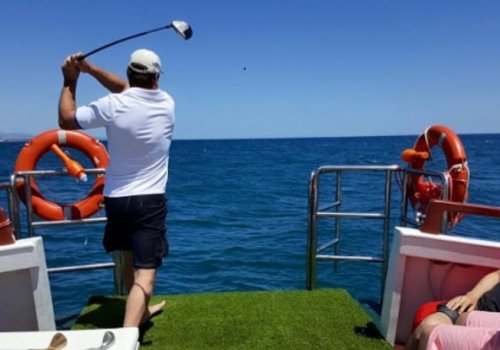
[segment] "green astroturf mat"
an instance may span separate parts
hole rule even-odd
[[[167,302],[164,311],[152,319],[141,328],[140,349],[154,350],[159,349],[357,349],[392,349],[377,332],[371,319],[360,306],[344,289],[321,289],[313,291],[286,291],[230,292],[159,296],[153,297],[152,304],[164,299]],[[122,322],[125,303],[124,297],[91,297],[88,304],[75,323],[73,329],[109,328],[120,327]]]

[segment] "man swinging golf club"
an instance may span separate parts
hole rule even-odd
[[[64,129],[85,129],[105,127],[111,163],[107,169],[104,191],[107,221],[103,241],[106,252],[122,251],[124,256],[124,282],[129,293],[125,310],[124,327],[137,327],[162,310],[165,301],[148,307],[153,290],[157,269],[168,252],[168,241],[166,235],[166,223],[167,205],[165,192],[167,183],[169,154],[175,118],[173,97],[158,87],[161,70],[161,59],[152,51],[141,49],[132,53],[127,69],[128,82],[118,76],[83,59],[81,53],[69,56],[62,65],[64,83],[59,102],[59,126]],[[76,105],[76,88],[80,72],[89,74],[109,90],[110,94],[82,107]]]

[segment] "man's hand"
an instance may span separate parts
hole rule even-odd
[[[92,67],[92,65],[86,59],[82,59],[83,55],[84,54],[80,52],[73,56],[75,56],[75,63],[80,71],[81,72],[85,73],[89,73],[91,71]]]
[[[67,57],[65,61],[63,62],[62,69],[63,76],[65,81],[75,81],[78,79],[80,72],[80,65],[81,65],[78,59],[81,55],[81,53],[78,53]]]

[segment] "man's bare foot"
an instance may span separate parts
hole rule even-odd
[[[141,320],[141,324],[143,324],[147,322],[147,321],[161,312],[162,312],[164,306],[166,302],[164,301],[166,300],[163,300],[159,303],[148,306],[148,308],[146,312],[143,316]]]

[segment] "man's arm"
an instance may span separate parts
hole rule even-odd
[[[474,288],[464,295],[455,297],[448,302],[447,305],[450,309],[456,310],[460,313],[465,311],[469,311],[474,309],[479,299],[487,292],[500,282],[500,270],[497,270],[486,275],[478,282]]]
[[[106,88],[113,93],[119,93],[129,88],[129,84],[123,79],[117,75],[93,64],[84,59],[80,61],[78,57],[81,57],[81,54],[77,54],[77,60],[78,67],[81,72],[88,73],[102,84]]]
[[[76,99],[76,88],[80,72],[88,73],[101,83],[106,88],[110,91],[116,93],[122,92],[129,87],[129,84],[119,76],[95,65],[91,64],[86,60],[81,60],[82,53],[78,53],[68,57],[64,62],[62,66],[62,71],[64,79],[64,84],[59,101],[59,126],[63,129],[71,130],[80,128],[75,118],[76,108],[77,110]]]
[[[58,112],[58,121],[59,125],[62,129],[71,130],[79,128],[75,120],[76,104],[76,88],[79,75],[79,71],[74,62],[75,61],[74,56],[69,56],[64,62],[62,66],[62,71],[64,79],[64,82],[59,101]]]

